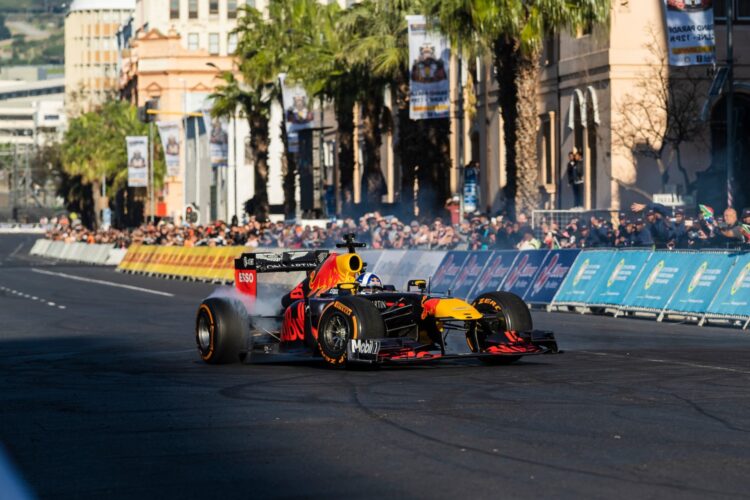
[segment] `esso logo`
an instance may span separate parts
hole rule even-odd
[[[240,273],[239,272],[238,277],[240,283],[253,283],[254,281],[254,277],[253,273]]]

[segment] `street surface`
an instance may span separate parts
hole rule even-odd
[[[36,236],[0,236],[0,441],[28,484],[42,498],[444,498],[734,498],[750,496],[750,334],[735,330],[571,314],[534,313],[535,327],[555,330],[564,355],[531,358],[509,366],[487,367],[473,360],[399,369],[333,370],[316,363],[209,366],[199,361],[193,338],[194,312],[200,300],[215,288],[210,285],[117,274],[111,269],[30,260],[27,253]]]

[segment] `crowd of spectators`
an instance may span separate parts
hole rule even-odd
[[[145,224],[130,230],[108,229],[90,230],[65,216],[48,221],[47,238],[61,241],[109,244],[122,249],[132,244],[175,246],[216,246],[239,245],[255,248],[332,248],[347,233],[356,233],[359,240],[376,249],[464,249],[468,250],[615,247],[696,248],[738,246],[750,240],[750,209],[743,210],[740,219],[734,209],[726,209],[722,217],[715,217],[708,211],[701,211],[697,217],[687,218],[682,208],[673,211],[657,204],[632,204],[630,212],[620,212],[614,222],[596,215],[570,215],[564,223],[548,220],[542,221],[533,229],[528,218],[523,212],[514,220],[501,216],[474,215],[454,225],[439,217],[428,220],[404,221],[375,212],[367,214],[357,220],[350,218],[318,225],[277,222],[260,222],[252,218],[241,223],[220,221],[207,225],[183,225],[165,221]]]

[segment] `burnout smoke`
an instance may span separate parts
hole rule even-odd
[[[248,315],[255,316],[271,316],[279,314],[281,303],[282,293],[271,290],[267,287],[261,286],[258,291],[258,295],[255,299],[239,292],[234,286],[220,286],[215,288],[208,298],[224,298],[236,300],[244,305],[244,310]]]

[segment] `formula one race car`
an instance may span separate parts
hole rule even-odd
[[[365,264],[355,249],[365,245],[354,241],[354,235],[346,235],[345,242],[336,246],[348,249],[348,253],[338,254],[323,250],[274,253],[247,253],[235,260],[235,286],[245,301],[223,297],[209,297],[200,304],[196,320],[196,341],[201,358],[209,364],[245,361],[266,354],[285,354],[306,357],[319,357],[332,366],[353,363],[410,363],[462,357],[477,357],[483,361],[505,364],[515,361],[522,356],[559,352],[552,332],[533,330],[529,309],[519,296],[505,292],[486,292],[477,297],[472,304],[449,296],[431,296],[426,280],[410,280],[405,292],[381,283],[377,277],[364,271]],[[280,300],[276,314],[261,315],[253,312],[262,309],[262,297],[257,297],[257,277],[259,273],[288,272],[307,271],[307,277]]]

